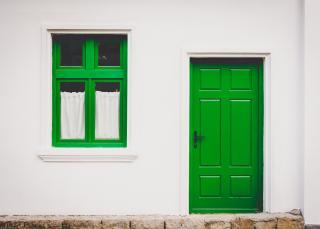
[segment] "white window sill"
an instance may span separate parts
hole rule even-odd
[[[96,149],[90,148],[78,148],[80,149],[72,148],[52,148],[39,151],[38,157],[45,162],[132,162],[137,159],[137,155],[133,154],[129,154],[129,150],[125,148],[106,148],[102,149],[100,148]]]

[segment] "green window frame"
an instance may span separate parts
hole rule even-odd
[[[52,146],[57,147],[127,147],[127,35],[117,34],[99,34],[95,35],[91,34],[53,34],[52,37]],[[60,86],[64,82],[80,82],[84,83],[85,101],[85,135],[84,139],[61,139],[61,117],[60,113],[61,109]],[[119,84],[120,95],[119,114],[119,139],[95,139],[95,84],[99,82],[114,83]],[[72,38],[73,36],[77,38],[81,37],[82,41],[82,65],[78,66],[61,66],[61,40],[66,37]],[[117,44],[119,48],[119,66],[98,66],[99,45],[102,41],[106,44]]]

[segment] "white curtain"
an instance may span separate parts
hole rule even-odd
[[[85,137],[85,92],[61,92],[61,139],[84,139]]]
[[[96,91],[96,100],[95,123],[95,139],[119,139],[119,110],[120,96],[120,92],[106,92]]]

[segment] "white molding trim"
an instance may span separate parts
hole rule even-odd
[[[264,124],[263,149],[263,162],[264,166],[263,171],[263,211],[269,212],[271,209],[271,187],[272,183],[271,158],[272,157],[271,152],[271,52],[268,51],[262,52],[258,50],[241,50],[226,48],[213,48],[209,46],[207,47],[201,47],[182,49],[181,54],[181,64],[180,85],[180,156],[179,154],[180,160],[180,171],[179,178],[180,176],[179,195],[179,210],[181,215],[189,215],[189,105],[190,67],[190,58],[193,57],[203,58],[210,57],[220,57],[233,58],[237,57],[242,58],[251,58],[249,57],[262,58],[264,61]]]
[[[41,154],[40,153],[39,158],[45,162],[132,162],[137,159],[137,155],[80,155],[82,154],[76,155],[71,155],[63,154],[65,155],[51,154]]]
[[[40,146],[36,156],[42,160],[48,162],[131,162],[137,159],[137,155],[133,153],[134,151],[132,143],[132,139],[131,128],[132,124],[131,117],[132,92],[131,87],[131,71],[132,62],[131,64],[132,47],[131,43],[133,26],[123,25],[110,25],[90,24],[86,25],[70,24],[43,24],[41,27],[41,57],[40,98],[41,99],[40,106],[40,137],[39,135]],[[127,97],[127,148],[60,148],[52,147],[51,143],[52,139],[52,88],[52,39],[51,34],[58,33],[78,34],[82,33],[89,34],[126,34],[128,38],[128,65],[127,72],[128,78]]]

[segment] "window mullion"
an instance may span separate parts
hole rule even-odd
[[[94,68],[94,58],[95,54],[94,47],[94,40],[92,39],[88,39],[87,41],[86,39],[85,50],[85,55],[86,59],[85,64],[85,68],[88,70],[93,70]]]
[[[88,115],[86,132],[88,137],[88,142],[92,142],[94,137],[93,133],[94,125],[94,114],[93,110],[94,102],[94,98],[93,81],[90,79],[88,79],[87,82],[87,90],[88,98],[87,96],[88,102],[86,107],[87,111],[86,109]]]
[[[86,127],[87,141],[91,143],[94,139],[94,110],[93,112],[94,104],[94,93],[93,82],[91,78],[90,77],[87,81],[87,99],[86,112],[88,117],[86,120]],[[85,43],[85,59],[86,57],[85,65],[85,69],[88,70],[93,70],[94,68],[94,58],[95,54],[94,49],[94,40],[92,39],[87,39]]]

